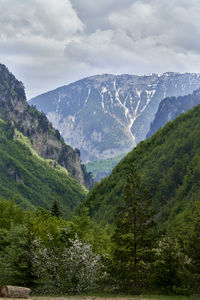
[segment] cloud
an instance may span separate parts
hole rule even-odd
[[[91,12],[97,13],[99,8],[101,13],[104,13],[103,18],[107,20],[107,29],[99,29],[89,34],[85,35],[77,41],[72,41],[66,45],[65,53],[67,58],[77,64],[81,62],[93,68],[99,68],[99,70],[106,70],[131,73],[135,72],[140,73],[174,71],[192,71],[195,66],[195,60],[198,59],[200,47],[200,33],[198,17],[200,13],[200,2],[193,0],[189,1],[183,0],[166,1],[152,0],[145,0],[141,1],[132,1],[130,6],[127,2],[122,8],[113,6],[113,11],[110,11],[109,4],[112,8],[113,0],[107,4],[103,1],[100,6],[91,7]],[[184,61],[188,58],[188,64]],[[90,2],[85,0],[85,4]]]
[[[184,50],[190,49],[195,51],[198,47],[197,38],[199,38],[200,31],[199,26],[200,2],[192,0],[189,2],[184,0],[164,1],[152,0],[150,1],[137,1],[132,5],[123,13],[112,13],[109,17],[111,26],[114,30],[121,29],[125,31],[127,35],[131,36],[133,40],[143,42],[144,39],[149,38],[156,41],[156,46],[162,45],[173,48],[175,50]]]
[[[6,64],[26,86],[29,97],[84,77],[100,73],[112,73],[116,74],[127,73],[143,74],[155,72],[161,73],[166,71],[199,72],[200,68],[200,29],[199,25],[200,5],[199,0],[175,0],[171,1],[165,0],[105,0],[98,1],[86,0],[27,0],[0,0],[0,7],[1,11],[0,20],[0,61]]]
[[[129,7],[131,3],[132,3],[136,0],[103,0],[99,1],[85,0],[71,0],[72,5],[77,12],[79,16],[86,26],[86,31],[89,32],[93,32],[97,30],[97,29],[101,29],[105,30],[109,25],[109,15],[114,11],[119,11],[124,9],[124,7]]]
[[[3,12],[0,17],[0,21],[1,27],[0,31],[1,37],[6,38],[19,38],[31,36],[40,36],[45,38],[49,38],[57,40],[62,40],[69,36],[73,37],[72,36],[78,32],[83,30],[84,26],[83,24],[72,7],[70,1],[64,0],[54,1],[56,0],[50,0],[46,1],[40,0],[1,0],[0,8]]]
[[[49,89],[56,86],[52,83],[59,84],[58,79],[63,84],[64,66],[66,70],[64,54],[64,50],[66,43],[75,39],[84,31],[84,25],[73,8],[69,0],[50,0],[46,1],[40,0],[1,0],[0,5],[1,14],[0,17],[0,58],[1,62],[6,64],[16,75],[20,79],[24,82],[28,92],[28,97],[32,96],[33,94],[45,89]]]

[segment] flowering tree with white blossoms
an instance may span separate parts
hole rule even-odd
[[[34,250],[32,260],[33,266],[33,271],[36,279],[37,289],[35,292],[39,292],[43,294],[79,293],[88,290],[92,290],[97,287],[97,283],[103,276],[103,267],[100,255],[93,253],[91,246],[80,241],[76,235],[75,238],[69,240],[71,245],[62,249],[50,248],[45,247],[40,239],[35,240],[33,244]]]
[[[97,287],[97,281],[99,281],[103,275],[102,272],[103,267],[101,263],[101,258],[99,254],[94,254],[91,248],[91,245],[86,244],[81,242],[76,236],[74,240],[70,240],[71,244],[72,244],[69,248],[65,248],[62,255],[62,264],[61,268],[62,276],[63,282],[62,280],[63,289],[72,293],[79,293],[87,290],[91,290]]]

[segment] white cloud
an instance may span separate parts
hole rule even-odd
[[[132,1],[132,5],[124,5],[120,10],[113,6],[113,12],[108,11],[107,18],[108,22],[106,30],[101,29],[84,36],[78,41],[72,41],[66,47],[65,53],[69,60],[71,59],[74,63],[83,62],[92,68],[99,68],[100,71],[109,70],[112,72],[126,72],[131,73],[135,72],[140,73],[174,71],[196,71],[200,65],[199,61],[200,31],[199,26],[200,2],[193,0],[189,1],[183,0],[165,1],[155,0],[141,0],[139,1]],[[104,0],[100,7],[106,13],[106,8]],[[96,12],[93,8],[91,12]],[[84,2],[90,3],[85,0]],[[112,2],[111,0],[108,5]]]
[[[62,40],[69,36],[73,37],[73,35],[80,31],[83,31],[84,26],[83,24],[72,7],[69,0],[58,0],[60,1],[50,0],[46,1],[42,0],[1,0],[0,7],[2,12],[0,16],[0,33],[3,38],[18,38],[36,36],[40,36],[45,38],[49,38],[57,40]]]
[[[63,65],[65,65],[64,50],[66,43],[75,39],[84,31],[84,25],[73,8],[69,0],[50,0],[46,1],[42,0],[1,0],[0,5],[1,14],[0,17],[0,61],[6,64],[16,75],[20,79],[24,81],[26,87],[28,87],[28,96],[33,95],[33,89],[36,93],[48,88],[55,87],[54,82],[59,85],[58,79],[63,83],[63,76],[64,74]]]
[[[0,0],[0,7],[1,12],[0,19],[0,61],[8,65],[18,78],[23,80],[28,92],[28,96],[32,96],[68,83],[77,79],[97,73],[132,73],[142,74],[155,72],[176,71],[200,72],[200,29],[199,25],[200,5],[199,0],[161,0],[103,0],[99,1],[89,0]]]
[[[170,47],[176,50],[183,48],[183,50],[194,48],[194,51],[198,46],[198,40],[200,33],[199,23],[200,3],[194,0],[188,1],[183,0],[165,1],[154,0],[148,1],[142,0],[144,1],[137,1],[122,13],[118,12],[113,13],[109,16],[110,24],[114,30],[119,29],[123,30],[136,41],[140,41],[151,38],[156,41],[156,48],[160,45],[165,45],[166,47]]]

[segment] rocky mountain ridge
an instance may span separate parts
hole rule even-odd
[[[158,130],[163,127],[169,121],[173,120],[181,114],[186,112],[190,109],[199,104],[200,104],[200,89],[198,89],[191,94],[183,96],[175,97],[169,97],[162,100],[160,104],[157,112],[153,121],[150,126],[150,129],[147,135],[147,138],[151,137]]]
[[[79,150],[73,150],[72,147],[65,144],[58,131],[54,129],[44,114],[39,112],[38,110],[32,107],[27,103],[25,94],[23,84],[16,79],[13,74],[11,74],[5,66],[1,64],[0,67],[0,118],[12,124],[26,136],[30,138],[33,147],[40,156],[46,159],[53,159],[68,170],[72,176],[74,178],[80,183],[88,187],[91,187],[93,182],[90,175],[86,171],[84,166],[80,162],[80,154]]]
[[[81,158],[84,162],[110,158],[122,153],[128,152],[139,142],[145,139],[154,116],[162,99],[168,96],[177,96],[191,93],[196,89],[200,87],[200,74],[166,72],[162,75],[154,74],[144,76],[130,75],[119,75],[119,76],[107,74],[94,76],[86,78],[38,96],[30,100],[30,103],[36,106],[39,110],[44,112],[52,123],[54,127],[58,129],[67,143],[81,151]]]

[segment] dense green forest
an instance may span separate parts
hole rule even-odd
[[[31,209],[35,207],[40,206],[47,209],[50,208],[54,200],[58,201],[61,209],[64,216],[69,215],[74,208],[82,201],[86,194],[86,189],[82,186],[74,179],[70,175],[67,170],[59,165],[54,161],[49,159],[47,160],[40,157],[32,147],[29,138],[26,137],[10,124],[10,123],[0,119],[0,196],[10,199],[14,199],[16,203],[20,203],[22,207]]]
[[[127,179],[123,194],[125,206],[119,207],[115,222],[115,229],[110,232],[107,227],[102,228],[89,218],[88,209],[83,209],[79,214],[67,219],[63,219],[59,210],[59,205],[55,210],[55,201],[50,211],[40,208],[34,211],[24,210],[12,201],[0,199],[0,285],[17,285],[30,287],[33,293],[45,295],[76,294],[88,292],[139,294],[146,292],[157,293],[196,294],[200,293],[200,264],[200,239],[199,235],[200,225],[200,205],[194,205],[191,213],[187,215],[187,222],[175,234],[170,229],[160,232],[154,217],[156,213],[152,207],[148,192],[143,188],[141,180],[133,167]]]
[[[154,207],[158,208],[159,212],[157,216],[158,221],[163,224],[167,222],[168,224],[180,226],[182,223],[185,215],[190,212],[195,202],[200,203],[200,187],[199,185],[200,171],[200,106],[198,106],[187,113],[180,116],[172,122],[170,122],[162,129],[149,139],[141,143],[128,154],[114,169],[110,176],[102,180],[101,183],[96,183],[95,187],[89,192],[84,203],[89,209],[90,216],[100,224],[113,223],[116,209],[123,201],[122,197],[123,189],[126,179],[126,177],[129,173],[133,163],[142,179],[144,185],[150,192]]]
[[[40,207],[36,211],[24,210],[12,201],[0,199],[0,206],[0,286],[5,285],[18,285],[31,287],[35,293],[46,294],[79,293],[89,289],[93,289],[97,287],[105,270],[101,260],[108,248],[108,238],[104,231],[89,218],[86,210],[79,216],[74,216],[68,221],[54,215],[53,211],[48,211]]]

